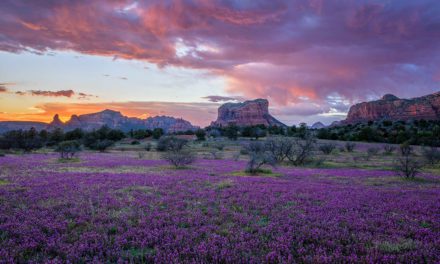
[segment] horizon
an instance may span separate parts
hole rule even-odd
[[[209,3],[204,1],[100,1],[90,2],[51,2],[1,1],[0,7],[0,121],[29,121],[50,122],[56,113],[64,123],[70,116],[97,112],[107,109],[119,111],[125,116],[143,118],[163,115],[186,119],[196,126],[206,126],[217,117],[217,109],[221,104],[262,98],[269,100],[269,112],[286,125],[321,122],[327,125],[345,118],[350,106],[356,103],[378,99],[389,93],[402,98],[418,97],[440,91],[440,3],[434,0],[412,1],[317,1],[254,1]]]

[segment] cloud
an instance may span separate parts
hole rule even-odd
[[[16,84],[14,83],[0,83],[0,93],[4,93],[8,92],[8,86],[12,86]]]
[[[335,1],[305,0],[281,1],[223,1],[219,2],[203,1],[151,1],[139,2],[135,5],[128,1],[33,1],[18,1],[5,1],[0,11],[0,50],[11,52],[25,52],[46,53],[55,50],[71,50],[86,54],[147,61],[162,67],[171,66],[202,69],[223,77],[227,80],[226,91],[248,98],[261,97],[270,99],[274,106],[296,108],[303,107],[306,115],[309,111],[303,101],[306,97],[311,104],[321,104],[329,112],[332,104],[330,97],[335,95],[350,103],[378,97],[386,93],[393,93],[401,97],[417,96],[438,90],[438,71],[440,64],[440,2],[436,0],[393,0],[389,1],[357,0]]]
[[[208,96],[202,97],[202,99],[206,99],[211,102],[218,102],[235,101],[243,101],[244,99],[244,97],[238,96],[228,97],[230,96],[223,96],[212,95]]]
[[[67,90],[53,91],[35,90],[31,90],[27,93],[33,96],[38,96],[57,97],[71,97],[76,93],[72,90]]]
[[[27,91],[16,91],[15,94],[22,96],[30,95],[31,96],[55,97],[64,97],[71,98],[76,95],[77,95],[77,99],[88,99],[92,97],[98,98],[96,97],[99,97],[91,94],[88,94],[81,92],[76,93],[75,91],[71,90],[48,91],[46,90],[29,90]]]

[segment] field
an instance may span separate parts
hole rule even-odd
[[[20,155],[10,154],[0,158],[0,262],[61,262],[82,263],[86,262],[177,263],[326,263],[374,262],[389,263],[401,262],[426,263],[440,262],[440,173],[438,167],[428,168],[414,180],[403,180],[390,170],[393,156],[380,153],[368,159],[364,157],[365,149],[371,145],[359,145],[355,153],[339,152],[329,155],[315,154],[320,163],[304,167],[278,166],[258,175],[249,175],[244,172],[246,156],[234,156],[238,151],[238,144],[231,142],[225,147],[223,159],[210,159],[209,148],[201,143],[191,146],[199,155],[198,161],[185,169],[175,169],[161,159],[156,151],[143,151],[142,146],[118,145],[107,153],[81,152],[77,158],[67,162],[59,160],[59,154],[49,152]]]

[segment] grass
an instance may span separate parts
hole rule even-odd
[[[280,177],[283,175],[280,173],[276,173],[269,169],[259,169],[259,170],[257,173],[253,174],[249,172],[245,171],[239,171],[233,172],[229,175],[236,176],[241,176],[245,177],[254,176],[259,176],[276,177]]]
[[[403,252],[413,250],[417,248],[417,244],[414,240],[410,239],[404,239],[398,242],[390,242],[386,241],[377,243],[377,248],[381,251],[385,253],[394,253],[394,254]]]
[[[79,158],[75,157],[75,158],[68,159],[62,158],[60,158],[56,161],[59,163],[77,163],[82,161]]]
[[[9,184],[9,181],[2,179],[0,179],[0,186]]]

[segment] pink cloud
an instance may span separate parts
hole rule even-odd
[[[240,94],[247,98],[260,97],[272,99],[274,105],[297,109],[307,103],[320,104],[326,112],[344,108],[345,104],[335,104],[331,97],[354,102],[380,96],[385,93],[394,93],[400,97],[411,97],[438,91],[438,70],[440,66],[440,3],[435,0],[413,1],[409,0],[378,2],[365,0],[325,1],[320,0],[211,2],[204,0],[141,2],[134,6],[129,0],[108,1],[58,1],[52,2],[30,1],[8,1],[0,3],[0,50],[11,52],[31,51],[44,53],[53,50],[72,50],[83,53],[125,59],[145,60],[163,67],[169,65],[207,70],[224,77],[229,85],[225,89],[233,94]]]

